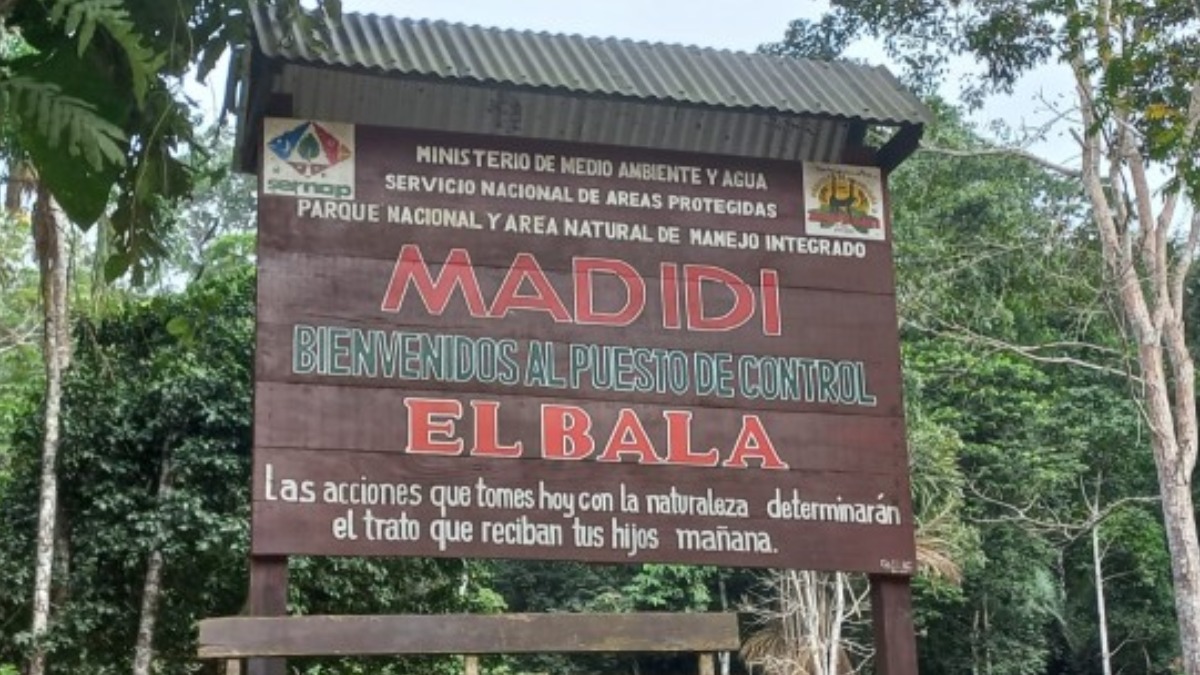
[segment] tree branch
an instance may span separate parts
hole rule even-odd
[[[983,148],[964,150],[953,149],[929,145],[923,142],[918,147],[918,152],[954,157],[1008,156],[1023,159],[1043,168],[1053,171],[1069,178],[1078,179],[1082,177],[1082,172],[1078,169],[1053,162],[1022,148]]]
[[[1036,345],[1018,345],[977,333],[960,326],[953,326],[953,330],[945,331],[913,325],[917,329],[926,331],[938,336],[954,338],[964,342],[982,345],[996,350],[1015,354],[1039,363],[1076,366],[1140,383],[1138,376],[1125,370],[1097,363],[1073,356],[1061,355],[1047,355],[1039,352],[1052,349],[1082,348],[1116,356],[1123,354],[1118,350],[1088,343],[1069,341],[1060,341]]]
[[[1031,511],[1041,506],[1035,501],[1022,507],[991,497],[979,490],[973,483],[969,482],[968,487],[977,498],[990,505],[998,507],[1009,514],[991,518],[972,518],[974,522],[989,524],[1016,524],[1041,534],[1054,534],[1061,538],[1064,544],[1073,543],[1081,536],[1089,532],[1119,509],[1132,504],[1141,504],[1156,503],[1162,498],[1155,496],[1126,497],[1112,501],[1103,509],[1094,510],[1084,520],[1075,522],[1062,520],[1054,517],[1047,518],[1030,515]]]
[[[36,344],[40,339],[41,327],[32,321],[28,321],[23,325],[11,328],[0,327],[0,354],[19,348]]]
[[[1186,280],[1200,244],[1200,207],[1193,211],[1186,241],[1179,253],[1178,262],[1173,271],[1171,286],[1172,297],[1171,299],[1176,321],[1184,321],[1185,302],[1184,295]]]

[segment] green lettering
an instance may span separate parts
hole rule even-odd
[[[315,370],[317,363],[317,330],[311,326],[296,324],[293,330],[293,351],[292,368],[294,374],[310,374]]]

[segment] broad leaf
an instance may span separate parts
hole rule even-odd
[[[6,110],[18,120],[17,134],[24,149],[28,152],[42,179],[70,218],[86,228],[102,216],[113,186],[126,162],[127,138],[123,129],[132,109],[130,100],[113,89],[103,70],[103,64],[79,57],[74,50],[63,49],[26,56],[10,62],[11,77],[0,86],[11,95],[5,96]]]

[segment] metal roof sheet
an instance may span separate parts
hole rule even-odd
[[[824,117],[800,117],[786,113],[720,109],[687,105],[665,106],[657,102],[603,97],[565,96],[549,90],[516,89],[494,85],[463,86],[456,81],[428,81],[387,77],[373,72],[345,71],[318,66],[287,63],[273,81],[276,92],[286,94],[291,105],[290,114],[305,118],[458,133],[647,148],[684,152],[742,156],[793,161],[840,162],[851,127],[862,122]]]
[[[301,36],[294,25],[276,21],[269,7],[253,6],[258,46],[266,56],[283,60],[373,70],[390,74],[504,85],[705,106],[848,119],[893,126],[921,125],[931,120],[929,110],[885,68],[686,46],[492,28],[367,14],[345,13],[339,22],[326,26],[325,46],[316,46]]]

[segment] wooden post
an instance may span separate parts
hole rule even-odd
[[[903,576],[881,575],[870,575],[873,628],[876,651],[875,659],[877,675],[917,675],[917,658],[912,611],[910,578]]]
[[[288,578],[288,557],[252,557],[250,561],[249,609],[250,616],[286,616],[286,609]],[[247,662],[246,675],[286,675],[286,658],[249,658]]]
[[[703,652],[698,654],[698,675],[715,675],[714,658],[714,654],[709,652]]]
[[[476,655],[466,655],[464,658],[464,675],[480,675],[479,657]]]

